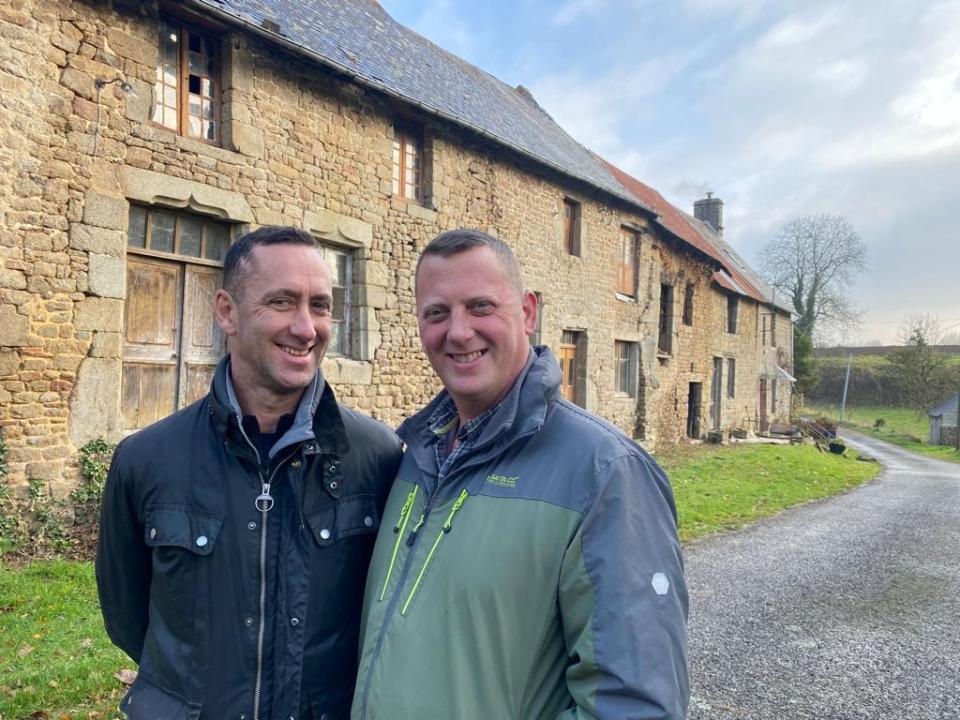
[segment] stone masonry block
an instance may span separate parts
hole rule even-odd
[[[88,279],[88,285],[90,292],[101,297],[118,298],[122,299],[124,295],[125,275],[125,263],[123,259],[111,256],[91,253],[89,262]]]
[[[69,246],[74,249],[107,255],[114,257],[123,257],[125,250],[125,241],[123,233],[117,230],[112,230],[79,223],[71,223],[69,234]]]
[[[90,355],[94,357],[110,357],[115,358],[120,357],[122,349],[122,334],[118,332],[105,332],[102,331],[94,333]]]
[[[107,331],[120,332],[122,328],[123,312],[123,300],[95,297],[89,297],[76,304],[74,311],[74,324],[77,331]]]
[[[23,271],[0,268],[0,288],[9,288],[22,290],[26,288],[26,278]]]
[[[128,203],[124,198],[108,196],[98,192],[90,191],[85,195],[83,214],[83,222],[88,225],[115,230],[125,230],[127,225]]]
[[[19,367],[20,361],[18,353],[8,349],[0,349],[0,377],[13,375]]]
[[[131,60],[140,65],[151,66],[156,63],[157,49],[155,42],[148,42],[138,37],[129,34],[118,28],[112,28],[107,31],[106,38],[106,49],[126,59]]]
[[[81,364],[71,398],[68,425],[68,435],[75,446],[81,447],[91,440],[101,436],[114,440],[119,431],[120,412],[121,361],[117,359],[101,358],[86,358]]]
[[[12,347],[25,346],[29,344],[30,322],[29,318],[18,313],[15,307],[5,304],[0,306],[0,347]]]

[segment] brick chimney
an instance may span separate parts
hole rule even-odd
[[[723,235],[723,201],[718,198],[714,198],[712,192],[706,192],[706,198],[694,202],[694,216],[698,219],[710,225],[718,234],[721,238]]]

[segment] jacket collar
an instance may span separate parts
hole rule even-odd
[[[349,443],[333,390],[322,376],[319,368],[314,378],[305,390],[296,411],[293,424],[274,446],[270,453],[272,459],[280,450],[298,443],[305,443],[308,449],[329,454],[345,454],[349,449]],[[236,433],[245,438],[242,427],[242,415],[229,372],[231,356],[227,355],[220,362],[215,371],[209,396],[211,411],[222,434]]]
[[[520,438],[538,431],[543,424],[550,405],[558,396],[561,374],[558,361],[546,345],[532,348],[526,365],[478,439],[473,451],[478,454],[500,449]],[[427,406],[401,424],[396,432],[415,454],[421,467],[428,467],[431,463],[422,464],[419,451],[436,439],[429,426],[429,421],[439,407],[450,395],[443,389]],[[433,451],[426,453],[423,457],[434,455]]]

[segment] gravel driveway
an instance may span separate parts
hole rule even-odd
[[[693,691],[689,715],[692,720],[745,718],[787,720],[798,718],[921,720],[960,720],[960,464],[927,459],[852,432],[847,442],[885,464],[880,478],[847,494],[791,510],[740,531],[697,542],[686,551],[688,585],[691,593],[690,656]]]

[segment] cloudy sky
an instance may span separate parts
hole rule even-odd
[[[906,313],[935,313],[945,328],[960,329],[960,2],[953,0],[830,1],[826,0],[486,0],[381,0],[381,4],[397,20],[511,85],[526,85],[545,109],[576,139],[658,190],[677,206],[692,212],[692,202],[709,189],[725,201],[725,236],[749,261],[787,220],[816,213],[842,214],[853,224],[870,250],[870,268],[852,291],[866,316],[857,341],[894,341]]]

